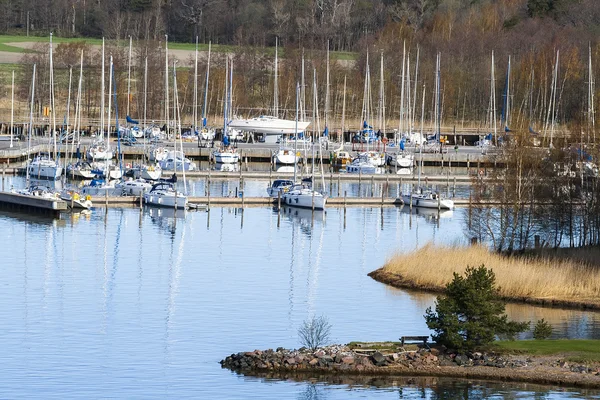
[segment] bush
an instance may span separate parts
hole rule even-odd
[[[537,340],[541,340],[548,339],[552,334],[552,326],[546,321],[542,318],[541,320],[538,320],[533,330],[533,338]]]
[[[504,313],[505,309],[505,304],[500,297],[495,286],[495,275],[492,270],[482,265],[477,268],[467,267],[464,277],[455,273],[452,281],[446,285],[444,296],[437,296],[435,313],[430,306],[426,311],[425,319],[428,327],[435,332],[432,337],[436,342],[460,351],[469,350],[492,343],[498,334],[512,339],[518,333],[526,330],[529,324],[510,321]]]
[[[331,326],[326,317],[322,316],[318,317],[313,317],[309,320],[305,320],[298,330],[301,345],[314,351],[314,350],[328,343],[330,336]]]

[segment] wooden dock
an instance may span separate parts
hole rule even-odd
[[[38,197],[24,195],[8,192],[0,192],[0,205],[6,209],[30,212],[35,213],[50,214],[56,216],[62,211],[67,211],[68,207],[67,203],[60,199],[49,199]]]

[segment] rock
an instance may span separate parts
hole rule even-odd
[[[398,362],[401,358],[399,354],[398,353],[394,353],[390,355],[390,357],[391,361],[396,362]]]
[[[284,366],[285,364],[290,365],[296,365],[296,359],[293,357],[289,357],[284,360]]]
[[[370,356],[374,364],[378,366],[382,366],[386,364],[386,360],[385,356],[381,353],[380,352],[376,352]]]
[[[350,356],[346,356],[341,359],[342,364],[349,365],[354,364],[354,357]]]
[[[479,360],[483,357],[482,353],[478,352],[474,352],[472,355],[472,359],[475,360]]]
[[[466,366],[471,365],[471,359],[469,359],[469,357],[465,355],[459,354],[454,358],[454,362],[459,366]]]
[[[430,353],[436,356],[439,356],[440,352],[440,350],[436,348],[432,348],[431,350],[430,348]]]
[[[309,365],[314,367],[315,366],[319,363],[319,359],[318,358],[314,358],[309,361]]]
[[[564,362],[560,362],[559,365],[562,368],[569,368],[569,364],[565,361]]]

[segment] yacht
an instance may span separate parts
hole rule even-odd
[[[263,116],[247,119],[233,119],[227,126],[239,130],[267,134],[275,134],[279,135],[284,134],[293,134],[296,130],[296,120],[288,120],[277,118],[273,116]],[[303,132],[311,122],[303,121],[298,121],[297,126],[297,131]]]
[[[66,202],[69,206],[73,205],[73,208],[82,209],[91,209],[92,205],[91,196],[87,195],[83,196],[75,190],[71,189],[64,189],[60,194],[60,198]]]
[[[283,196],[283,194],[294,186],[293,180],[278,179],[273,182],[272,185],[267,188],[267,192],[270,197],[277,198],[280,192]]]
[[[87,153],[87,158],[95,161],[102,160],[107,160],[112,159],[114,155],[113,152],[106,144],[103,140],[96,141],[88,150]]]
[[[150,191],[144,194],[144,203],[151,205],[169,207],[175,207],[176,204],[178,208],[186,208],[188,203],[187,196],[180,192],[175,191],[173,183],[163,181],[155,184],[151,187]]]
[[[281,147],[273,156],[274,161],[276,164],[291,165],[296,163],[298,159],[297,155],[294,150],[286,147]]]
[[[400,152],[396,154],[388,156],[388,161],[390,165],[397,166],[401,168],[412,168],[414,164],[414,156],[412,153],[404,152]]]
[[[170,151],[165,159],[160,162],[159,164],[162,170],[171,171],[182,170],[189,171],[193,171],[197,170],[196,164],[189,159],[180,151]]]
[[[413,207],[434,208],[438,208],[446,210],[450,210],[454,209],[454,202],[450,199],[446,199],[441,197],[439,193],[434,192],[430,190],[417,189],[416,191],[411,194],[402,194],[402,199],[404,204],[411,205],[411,201]]]
[[[45,153],[39,153],[33,160],[29,162],[27,167],[29,175],[34,178],[56,180],[62,175],[63,167],[58,164],[58,162],[52,159],[49,154]]]
[[[366,153],[362,153],[350,163],[346,164],[346,173],[365,174],[379,174],[383,173],[383,169],[373,164],[371,159]]]
[[[215,150],[213,153],[214,158],[216,163],[226,164],[239,163],[239,154],[234,148],[228,147],[219,150]]]
[[[93,166],[89,162],[85,161],[77,161],[77,162],[69,164],[66,169],[66,173],[67,177],[75,178],[92,179],[95,175]]]
[[[282,194],[282,203],[291,206],[307,208],[313,208],[317,210],[324,210],[325,208],[327,197],[318,192],[313,190],[309,185],[304,183],[293,185],[290,189]]]

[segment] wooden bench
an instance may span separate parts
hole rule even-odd
[[[401,338],[400,336],[401,346],[404,347],[405,342],[422,342],[425,347],[429,348],[429,346],[427,342],[429,337],[430,336],[402,336]]]

